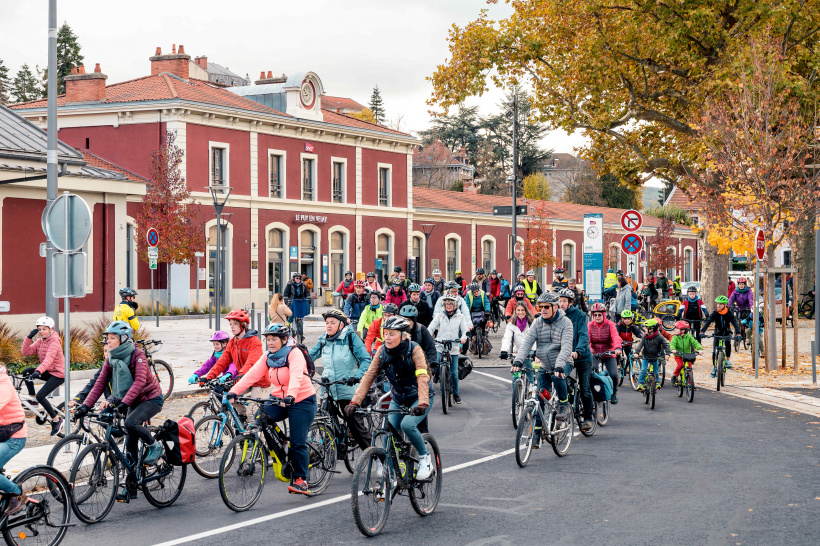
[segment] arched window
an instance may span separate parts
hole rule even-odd
[[[686,248],[684,251],[684,272],[683,276],[684,278],[684,282],[691,282],[693,279],[692,275],[693,261],[693,252],[691,248]]]
[[[491,239],[485,239],[482,243],[482,266],[486,270],[488,274],[494,268],[495,258],[495,242]]]
[[[415,259],[416,267],[415,276],[414,280],[421,282],[424,280],[425,269],[423,251],[423,238],[418,236],[412,236],[411,259]]]
[[[346,233],[339,231],[330,232],[330,262],[331,266],[330,277],[330,285],[334,290],[344,278],[344,272],[346,269],[345,251],[346,245]]]
[[[455,271],[460,269],[460,241],[455,238],[446,238],[446,277],[449,281],[455,278]]]
[[[382,261],[382,266],[381,273],[377,272],[377,276],[381,275],[379,281],[384,287],[384,281],[389,278],[389,276],[392,271],[391,249],[392,247],[392,236],[386,233],[377,234],[376,245],[376,259]]]
[[[621,251],[619,245],[611,245],[608,247],[607,268],[616,271],[620,268],[620,255]]]
[[[319,251],[318,233],[310,229],[301,229],[299,236],[299,271],[314,281],[314,285],[317,286],[321,284],[321,279],[316,276],[319,271],[317,259]]]
[[[221,305],[229,305],[232,282],[232,224],[222,220],[221,265],[221,274],[220,278],[223,280],[221,288]],[[216,220],[212,220],[206,225],[208,236],[208,263],[209,277],[208,284],[211,297],[214,296],[213,290],[215,290],[215,278],[217,274],[216,262],[217,260],[217,229]]]
[[[575,277],[575,245],[568,243],[564,243],[562,246],[562,266],[566,271],[566,277]]]
[[[269,299],[275,293],[282,293],[288,281],[285,271],[285,240],[283,231],[279,229],[272,229],[268,232],[267,243],[267,276]]]

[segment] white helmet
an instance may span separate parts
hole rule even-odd
[[[432,273],[434,275],[441,275],[441,270],[439,269],[434,269]]]
[[[50,317],[48,316],[44,316],[39,318],[36,322],[36,326],[46,326],[52,329],[54,328],[55,324],[54,320]]]
[[[526,272],[526,276],[534,276],[535,274],[534,270],[529,270]]]

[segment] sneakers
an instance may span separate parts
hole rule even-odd
[[[415,476],[416,480],[424,480],[430,477],[433,472],[433,468],[431,455],[429,454],[422,455],[419,459],[418,468]]]
[[[133,500],[137,499],[137,490],[131,490],[127,487],[124,487],[121,491],[116,498],[117,502],[127,503]]]
[[[62,427],[63,423],[63,419],[61,418],[56,421],[52,421],[51,432],[50,436],[54,436],[59,433],[61,427]]]
[[[557,412],[557,419],[560,421],[565,421],[569,413],[569,404],[565,403],[561,403],[563,404],[559,404]]]
[[[161,443],[157,441],[153,445],[148,447],[146,455],[143,464],[147,466],[153,465],[157,463],[158,459],[160,458],[164,451],[163,447]]]
[[[289,493],[296,494],[311,495],[308,486],[304,479],[300,478],[296,478],[288,487]]]
[[[656,390],[661,390],[662,386],[660,382],[656,382]]]
[[[589,419],[585,418],[582,422],[580,426],[580,429],[585,432],[590,430],[593,428],[592,419]]]
[[[453,397],[455,403],[457,404],[461,404],[463,402],[458,394],[454,394]]]
[[[637,390],[637,391],[642,392],[645,390],[645,385],[642,383],[638,385]]]
[[[17,513],[24,507],[28,500],[25,492],[21,492],[21,494],[17,495],[13,495],[10,499],[6,509],[3,513],[4,516],[9,516],[13,515]]]
[[[671,379],[672,383],[672,386],[677,387],[679,384],[679,377],[675,375],[673,375]]]
[[[724,361],[724,365],[725,369],[731,369],[732,367],[731,361],[727,359],[727,360]]]
[[[610,401],[612,405],[616,405],[618,403],[617,394],[615,393],[613,393]]]
[[[714,366],[712,370],[710,373],[711,378],[716,378],[717,372],[716,368]]]

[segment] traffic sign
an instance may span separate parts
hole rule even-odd
[[[518,242],[514,245],[514,255],[516,259],[521,260],[523,255],[523,247],[522,243]]]
[[[157,260],[158,258],[158,248],[155,246],[150,246],[147,251],[147,255],[149,259],[152,259]]]
[[[151,258],[153,259],[149,259],[149,268],[152,270],[156,270],[157,268],[157,259]]]
[[[765,237],[764,232],[760,229],[758,229],[755,238],[755,248],[758,260],[763,260],[766,254],[765,241]]]
[[[642,250],[640,252],[639,258],[641,262],[645,262],[646,260],[646,252],[645,248],[642,248]],[[642,265],[643,268],[646,265]]]
[[[52,263],[52,293],[54,298],[65,298],[84,297],[86,293],[86,266],[87,256],[85,252],[73,253],[61,253],[55,253]]]
[[[627,276],[634,278],[637,275],[638,259],[637,255],[627,255],[627,270],[626,272]]]
[[[512,215],[513,211],[511,206],[493,206],[493,215]],[[516,215],[527,215],[527,205],[516,205]]]
[[[42,219],[44,231],[56,249],[63,252],[75,252],[81,249],[90,236],[91,230],[91,212],[87,202],[77,195],[64,192],[47,209]]]
[[[158,245],[159,239],[159,234],[155,228],[149,228],[147,231],[146,236],[149,246],[154,247]]]
[[[633,233],[629,233],[624,236],[621,241],[621,247],[624,252],[629,255],[636,254],[640,251],[643,245],[643,242],[641,237]]]
[[[631,232],[637,231],[642,225],[642,217],[641,213],[635,210],[627,210],[622,214],[620,222],[622,226],[626,231]]]

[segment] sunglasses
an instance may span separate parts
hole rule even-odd
[[[599,316],[602,317],[604,316],[604,314],[599,312],[595,312],[597,313],[592,313],[592,316],[595,317]]]
[[[545,304],[543,305],[539,305],[539,309],[541,310],[550,309],[552,306],[549,304]]]

